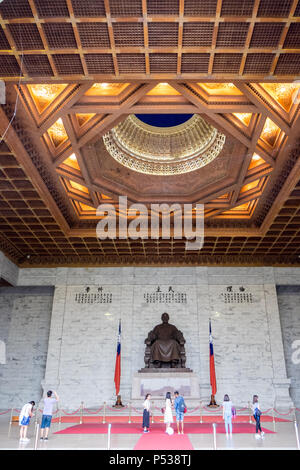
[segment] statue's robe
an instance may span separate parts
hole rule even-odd
[[[151,356],[153,361],[167,362],[176,361],[180,360],[180,346],[179,341],[182,341],[182,336],[177,328],[173,325],[167,323],[163,323],[156,326],[151,333],[151,340],[153,341],[151,347]]]

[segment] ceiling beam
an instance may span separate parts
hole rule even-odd
[[[10,148],[19,164],[24,168],[25,173],[30,176],[30,180],[45,203],[45,204],[63,231],[68,232],[69,226],[57,206],[49,191],[40,174],[36,168],[13,127],[9,121],[3,109],[0,106],[0,134],[5,136],[5,141]]]

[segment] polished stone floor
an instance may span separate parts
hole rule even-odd
[[[34,438],[36,429],[34,421],[30,424],[27,437],[31,439],[27,443],[19,442],[19,428],[18,423],[9,424],[10,417],[7,413],[0,416],[0,450],[44,450],[96,450],[107,449],[109,444],[110,450],[133,450],[142,434],[111,434],[109,443],[107,434],[54,434],[58,431],[70,426],[74,426],[74,423],[52,423],[50,430],[48,442]],[[276,432],[273,434],[265,434],[264,438],[257,440],[254,434],[242,434],[234,433],[232,438],[226,438],[226,435],[217,433],[215,442],[213,434],[188,434],[190,440],[195,450],[212,450],[215,448],[218,450],[288,450],[297,450],[297,440],[296,435],[295,424],[292,420],[288,422],[263,423],[263,427]]]

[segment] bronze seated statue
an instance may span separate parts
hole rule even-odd
[[[181,331],[176,328],[175,326],[168,323],[169,319],[169,315],[165,313],[161,316],[162,324],[157,325],[153,330],[149,332],[148,336],[145,341],[146,346],[144,359],[145,361],[145,368],[185,368],[186,359],[184,343],[185,345],[185,340]]]

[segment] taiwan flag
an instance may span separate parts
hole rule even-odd
[[[118,340],[117,345],[117,351],[115,367],[115,372],[114,379],[116,391],[116,395],[120,394],[119,393],[120,388],[121,368],[121,321],[120,319],[119,324]]]
[[[215,395],[217,391],[216,380],[215,368],[214,359],[213,343],[211,329],[211,320],[209,320],[209,338],[210,358],[210,382],[212,389],[212,395]]]

